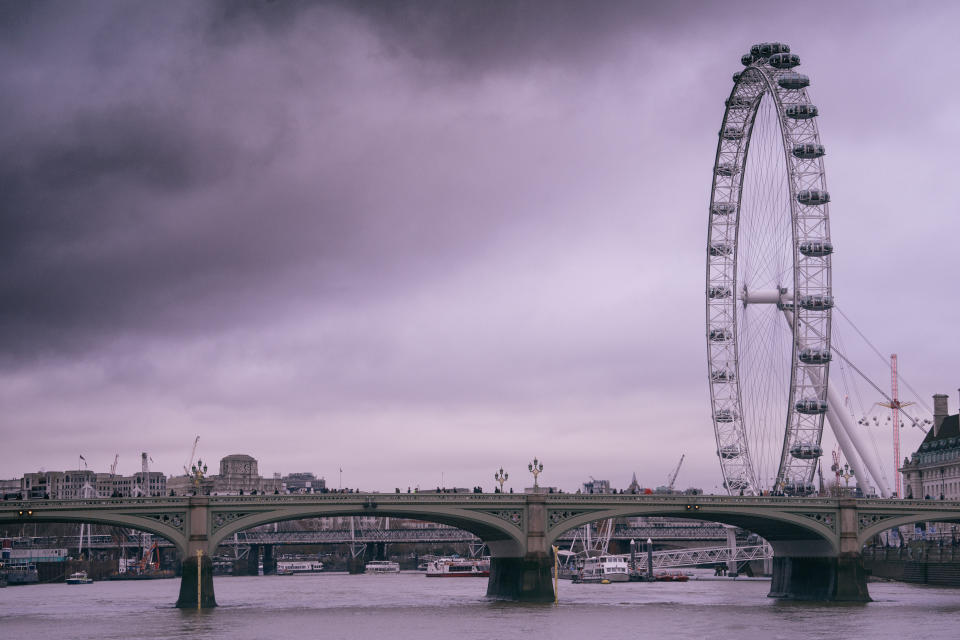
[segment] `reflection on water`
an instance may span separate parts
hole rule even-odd
[[[910,638],[926,631],[948,637],[960,611],[960,591],[894,583],[870,583],[874,603],[853,605],[783,602],[766,598],[770,583],[746,581],[592,585],[560,582],[560,606],[496,602],[485,599],[485,579],[428,580],[421,573],[375,576],[335,574],[283,577],[217,577],[218,609],[205,611],[173,609],[180,581],[100,582],[85,586],[41,585],[0,589],[0,636],[6,640],[32,639],[221,638],[234,640],[278,638],[462,640],[527,636],[546,639],[629,638],[806,638],[855,639]]]

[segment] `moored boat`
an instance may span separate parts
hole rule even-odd
[[[323,563],[319,561],[278,561],[276,569],[277,575],[301,575],[321,573],[324,567]]]
[[[390,561],[370,561],[365,566],[365,573],[372,574],[398,574],[400,570],[398,563]]]
[[[39,582],[39,575],[35,564],[2,564],[0,569],[6,579],[6,583],[11,586],[26,584],[35,584]]]
[[[490,573],[490,557],[476,559],[454,558],[443,557],[432,561],[427,565],[426,577],[488,577]]]
[[[589,557],[584,560],[583,567],[579,575],[579,582],[590,583],[600,583],[604,581],[613,582],[627,582],[629,578],[629,572],[627,560],[622,556],[604,554],[597,556]]]

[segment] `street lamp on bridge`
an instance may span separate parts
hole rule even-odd
[[[207,465],[202,462],[199,458],[196,463],[197,464],[192,465],[191,470],[193,477],[194,484],[198,491],[201,483],[208,469]]]
[[[500,493],[503,493],[503,486],[505,482],[509,477],[509,474],[505,472],[502,467],[494,474],[494,478],[497,483],[499,483],[499,489]]]
[[[533,474],[534,478],[534,489],[538,488],[538,478],[539,474],[543,471],[543,464],[535,457],[532,462],[528,464],[528,470]]]

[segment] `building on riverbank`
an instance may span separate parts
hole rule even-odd
[[[904,485],[904,497],[910,499],[951,500],[960,499],[960,415],[948,415],[948,396],[936,393],[933,397],[934,403],[934,411],[932,427],[918,448],[909,458],[905,458],[900,471],[903,475]]]

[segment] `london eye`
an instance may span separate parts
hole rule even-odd
[[[711,406],[717,449],[727,492],[751,495],[770,490],[796,496],[814,493],[813,479],[822,450],[821,441],[828,404],[832,296],[829,203],[823,160],[825,153],[817,126],[818,109],[808,96],[809,77],[794,70],[801,62],[785,43],[757,43],[741,60],[744,68],[733,75],[734,86],[726,101],[713,170],[708,232],[706,282],[706,330]]]

